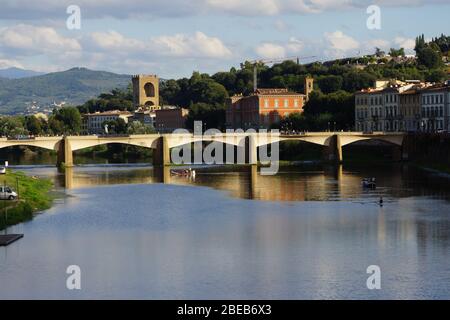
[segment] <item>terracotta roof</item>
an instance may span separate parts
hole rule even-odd
[[[260,88],[256,90],[255,94],[258,95],[304,95],[299,93],[298,93],[287,90],[289,89],[281,88]]]

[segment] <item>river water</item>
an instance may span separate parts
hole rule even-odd
[[[61,174],[51,166],[25,166],[20,169],[31,174],[54,179],[57,189],[66,194],[57,198],[53,207],[28,222],[9,228],[8,232],[24,233],[24,238],[6,248],[0,246],[0,299],[19,298],[77,298],[234,299],[450,299],[450,195],[449,180],[407,166],[331,167],[312,165],[284,168],[275,176],[261,176],[256,168],[246,168],[237,172],[221,168],[207,169],[199,168],[195,180],[179,177],[171,177],[165,172],[155,172],[147,165],[103,166],[80,166]],[[81,270],[81,290],[68,290],[66,285],[68,265],[78,265]],[[372,264],[381,268],[381,290],[369,290],[366,285],[367,269]],[[362,190],[360,180],[368,175],[377,177],[377,190]],[[381,196],[385,201],[381,208],[378,202]]]

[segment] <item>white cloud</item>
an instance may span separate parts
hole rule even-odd
[[[119,50],[125,52],[137,50],[145,50],[145,43],[139,40],[131,38],[127,38],[121,34],[115,31],[110,31],[106,32],[93,32],[87,36],[86,44],[95,48],[105,50]]]
[[[268,59],[273,59],[284,58],[290,55],[298,54],[302,51],[304,47],[304,43],[300,40],[294,37],[291,37],[288,42],[284,43],[263,42],[258,46],[255,49],[256,54],[261,58]]]
[[[275,59],[282,58],[286,57],[286,49],[282,46],[274,43],[270,43],[266,42],[267,43],[263,43],[256,48],[255,51],[258,56],[265,59]]]
[[[0,47],[12,49],[22,54],[28,54],[56,52],[75,51],[81,50],[81,46],[78,41],[79,40],[64,37],[57,33],[55,29],[48,27],[38,27],[30,25],[20,24],[15,26],[0,28]]]
[[[411,39],[402,37],[396,37],[394,40],[395,45],[400,48],[404,48],[407,54],[410,54],[414,52],[415,44],[415,39]]]
[[[166,55],[178,57],[217,58],[221,59],[231,57],[232,55],[231,51],[227,48],[219,38],[215,37],[210,37],[202,32],[198,31],[193,35],[179,34],[171,36],[160,36],[152,38],[149,45],[162,55]]]
[[[324,38],[326,42],[327,49],[325,50],[326,54],[334,58],[340,58],[352,52],[355,52],[360,46],[359,42],[353,38],[349,36],[344,34],[343,32],[339,30],[331,33],[325,33]]]

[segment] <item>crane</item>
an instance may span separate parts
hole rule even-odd
[[[307,59],[316,58],[316,56],[312,56],[302,57],[294,56],[296,57],[291,57],[272,59],[261,59],[250,61],[249,62],[254,65],[253,66],[254,70],[253,71],[254,75],[253,73],[254,80],[253,78],[254,92],[258,91],[257,90],[257,65],[260,63],[266,64],[279,63],[277,62],[291,61],[293,60],[297,62],[297,64],[300,64],[300,59]]]

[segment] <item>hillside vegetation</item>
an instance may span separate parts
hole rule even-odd
[[[101,71],[94,71],[83,68],[75,68],[62,72],[58,72],[37,76],[18,79],[8,79],[0,78],[0,114],[14,114],[23,112],[28,104],[34,101],[40,106],[49,105],[55,102],[59,103],[64,100],[67,105],[77,105],[97,96],[114,88],[126,88],[130,82],[130,76]]]

